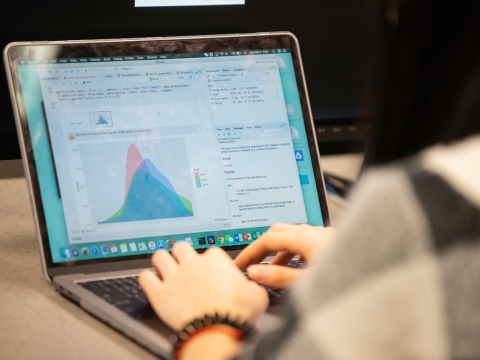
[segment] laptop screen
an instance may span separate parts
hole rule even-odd
[[[245,245],[257,239],[275,222],[324,226],[290,49],[278,49],[160,55],[55,59],[19,62],[18,70],[35,160],[52,259],[54,263],[146,254],[162,249],[170,250],[175,242],[187,241],[197,249],[219,246],[226,247]]]

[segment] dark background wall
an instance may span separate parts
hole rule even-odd
[[[297,36],[300,42],[313,113],[317,121],[330,121],[334,118],[354,117],[358,112],[367,72],[368,58],[372,44],[371,10],[368,1],[347,0],[247,0],[244,6],[217,6],[150,8],[134,8],[134,0],[92,0],[70,1],[46,0],[23,0],[19,1],[9,1],[0,14],[0,47],[4,48],[11,41],[26,41],[169,36],[272,31],[291,31]],[[0,158],[9,158],[8,154],[18,154],[18,148],[13,153],[10,148],[16,146],[15,127],[4,71],[0,71]]]

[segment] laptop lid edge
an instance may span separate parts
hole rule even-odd
[[[321,156],[316,135],[315,127],[311,107],[308,90],[307,81],[306,81],[304,69],[299,42],[296,36],[290,32],[285,33],[292,38],[296,46],[296,50],[299,60],[300,71],[302,75],[302,80],[305,90],[305,95],[306,105],[310,119],[308,124],[310,128],[314,143],[316,144],[315,149],[315,155],[318,160],[318,167],[320,174],[320,179],[316,179],[317,181],[317,187],[320,194],[320,204],[325,227],[326,226],[331,227],[332,225],[326,189],[325,184],[321,162]],[[321,181],[321,186],[318,186],[319,180]]]
[[[22,163],[26,181],[33,221],[34,222],[35,234],[40,257],[40,263],[43,277],[47,282],[51,282],[52,278],[48,272],[45,256],[42,236],[40,230],[40,226],[38,218],[37,209],[32,183],[27,152],[26,152],[24,135],[20,120],[19,111],[17,101],[16,93],[13,82],[12,71],[8,55],[9,49],[23,44],[20,42],[8,43],[3,52],[3,56],[7,79],[8,86],[11,97],[12,106],[20,149],[22,159]]]

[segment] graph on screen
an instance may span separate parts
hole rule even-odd
[[[193,210],[191,201],[176,193],[175,189],[167,177],[160,173],[153,163],[148,159],[144,159],[136,146],[132,144],[129,148],[128,152],[126,168],[126,180],[125,201],[121,208],[112,216],[99,224],[134,221],[161,219],[193,216]]]
[[[106,119],[100,114],[99,113],[98,118],[97,125],[107,125],[108,123]]]
[[[194,216],[194,209],[192,189],[187,157],[184,144],[182,139],[168,139],[160,142],[121,142],[98,144],[84,144],[80,149],[90,205],[93,217],[97,225],[190,217]]]
[[[103,111],[99,112],[90,112],[89,116],[90,116],[91,125],[93,128],[106,127],[112,127],[113,125],[112,117],[111,112],[107,111]]]

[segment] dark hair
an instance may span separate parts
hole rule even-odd
[[[412,155],[431,145],[438,143],[448,143],[480,132],[480,0],[403,0],[400,6],[397,26],[390,24],[385,20],[378,70],[378,74],[373,106],[373,115],[369,121],[371,125],[371,138],[369,162],[373,164],[385,163]]]

